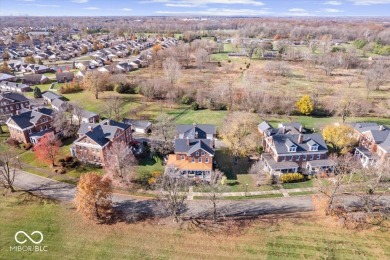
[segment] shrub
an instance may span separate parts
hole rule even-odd
[[[116,86],[115,91],[120,94],[135,94],[136,92],[136,87],[130,84],[120,84]]]
[[[150,185],[154,185],[157,181],[157,180],[162,174],[162,172],[160,171],[156,171],[152,172],[151,176],[148,180],[148,184]]]
[[[193,102],[193,98],[189,96],[185,95],[184,95],[181,100],[181,103],[184,104],[188,105],[192,103]]]
[[[26,143],[28,144],[23,144],[24,149],[27,150],[31,149],[33,146],[31,143]]]
[[[72,82],[73,83],[67,83],[61,86],[58,91],[62,94],[66,94],[78,92],[82,91],[80,84]]]
[[[280,181],[284,183],[295,182],[303,181],[304,177],[302,174],[298,173],[289,173],[285,174],[282,174],[280,177]]]
[[[197,110],[199,109],[199,104],[196,102],[192,102],[191,107],[192,109],[196,111]]]
[[[7,144],[13,147],[18,148],[19,148],[19,141],[16,141],[18,140],[12,138],[8,138],[7,140]]]
[[[231,63],[231,60],[228,60],[228,63]]]
[[[71,156],[66,156],[64,159],[65,162],[69,162],[73,160],[73,157]]]

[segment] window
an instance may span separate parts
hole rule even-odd
[[[197,156],[199,156],[199,152],[197,150],[196,155]]]
[[[289,152],[296,152],[296,147],[295,146],[293,147],[289,147]]]
[[[300,156],[296,156],[296,161],[299,161],[300,160]]]
[[[303,155],[303,160],[306,160],[307,159],[307,155]]]
[[[281,161],[285,161],[285,157],[283,156],[280,157]]]
[[[209,158],[207,156],[205,159],[205,163],[209,163]]]
[[[314,159],[314,155],[310,155],[310,160],[313,160]]]
[[[202,150],[201,155],[204,156],[205,154],[204,150],[203,152]]]
[[[310,151],[318,151],[318,145],[312,145],[314,146],[310,146]]]
[[[181,155],[181,160],[184,160],[185,158],[185,156],[183,155]]]
[[[317,156],[318,161],[320,158],[321,160],[321,155],[319,153]]]
[[[201,163],[202,162],[202,158],[200,158],[202,157],[198,158],[198,162]]]
[[[195,158],[192,157],[192,163],[195,163]]]
[[[293,156],[290,156],[289,159],[289,161],[292,161],[293,160]]]

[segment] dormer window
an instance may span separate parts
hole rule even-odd
[[[199,156],[199,152],[197,150],[196,155],[197,156]]]
[[[291,152],[296,152],[297,147],[296,146],[292,146],[291,148],[290,146],[288,151]]]
[[[310,147],[310,151],[318,151],[318,146],[319,145],[315,144],[311,146]]]

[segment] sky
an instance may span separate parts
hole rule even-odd
[[[0,16],[16,15],[43,16],[390,16],[390,0],[335,0],[331,1],[325,0],[220,0],[0,0]]]

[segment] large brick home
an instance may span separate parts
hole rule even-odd
[[[280,175],[284,173],[302,171],[306,173],[311,174],[322,171],[332,170],[334,165],[332,161],[328,159],[328,150],[324,140],[321,134],[314,133],[312,134],[306,134],[304,128],[298,123],[293,123],[291,124],[281,124],[278,129],[273,129],[272,127],[263,133],[263,148],[264,152],[261,156],[261,160],[263,163],[264,170],[274,175]]]
[[[179,125],[176,127],[177,135],[174,146],[175,152],[174,154],[169,155],[166,168],[168,172],[172,171],[176,172],[177,171],[181,174],[188,177],[197,177],[206,180],[210,180],[213,169],[214,147],[214,141],[216,133],[216,129],[214,125],[200,125],[194,124],[192,125]]]
[[[34,144],[38,142],[41,137],[45,134],[50,132],[54,132],[54,129],[52,125],[53,120],[52,113],[53,115],[53,110],[45,108],[38,108],[31,110],[25,109],[19,110],[16,115],[11,116],[6,122],[10,133],[10,137],[24,143],[30,143]]]
[[[132,133],[131,126],[129,125],[111,120],[103,120],[100,124],[88,123],[82,123],[78,132],[79,138],[75,140],[70,149],[72,156],[77,157],[81,161],[104,166],[107,162],[108,149],[113,143],[120,142],[124,142],[129,145],[132,140]]]
[[[29,108],[30,104],[30,102],[28,98],[21,94],[9,92],[5,92],[0,94],[0,116],[8,116],[16,114],[16,112],[24,108]]]
[[[364,167],[374,166],[378,166],[385,161],[390,159],[390,130],[387,126],[379,125],[375,123],[352,123],[351,125],[354,129],[355,135],[359,142],[358,146],[355,150],[355,158],[359,159]]]

